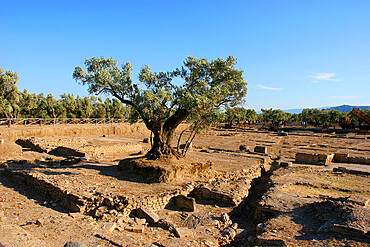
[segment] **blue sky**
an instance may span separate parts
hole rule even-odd
[[[113,57],[120,63],[130,61],[134,67],[133,75],[135,80],[142,65],[148,64],[153,71],[169,71],[181,66],[187,56],[203,57],[208,59],[225,58],[230,54],[238,60],[237,67],[244,70],[244,76],[248,83],[248,90],[245,107],[259,110],[263,108],[286,109],[333,106],[345,104],[358,105],[370,105],[370,1],[366,0],[291,0],[219,1],[215,0],[181,1],[141,0],[123,1],[65,0],[61,1],[15,0],[0,0],[0,68],[18,72],[20,77],[18,85],[21,90],[26,89],[32,93],[51,93],[56,96],[66,93],[72,93],[76,95],[87,95],[87,88],[76,83],[72,78],[74,67],[83,65],[84,59],[96,56]]]

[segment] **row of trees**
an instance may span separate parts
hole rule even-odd
[[[18,76],[16,72],[0,70],[0,118],[110,118],[125,118],[127,112],[129,114],[130,108],[124,106],[119,100],[107,98],[104,100],[95,96],[87,97],[74,96],[73,94],[66,94],[60,95],[60,99],[55,99],[53,95],[49,93],[46,97],[42,92],[41,94],[29,93],[26,89],[22,92],[17,88]]]
[[[25,90],[23,92],[19,91],[16,84],[18,80],[17,73],[0,69],[0,117],[3,118],[110,118],[118,118],[123,119],[130,113],[131,107],[124,106],[117,98],[109,98],[103,99],[93,96],[76,97],[72,94],[66,94],[60,95],[60,99],[55,99],[52,94],[44,95],[43,93],[39,94],[32,94]],[[342,118],[347,117],[354,118],[347,112],[342,113],[337,110],[331,110],[305,109],[299,114],[293,114],[287,113],[281,110],[263,109],[261,114],[257,114],[256,110],[240,107],[233,107],[219,112],[218,116],[214,115],[218,122],[239,123],[246,121],[251,122],[275,122],[279,121],[294,122],[306,122],[310,124],[318,126],[327,123],[338,123]]]
[[[279,109],[261,109],[262,113],[258,114],[255,110],[251,109],[247,109],[240,107],[236,107],[234,108],[228,108],[225,112],[221,114],[221,122],[227,122],[231,125],[234,123],[240,123],[246,121],[246,120],[251,123],[254,122],[263,122],[267,123],[274,122],[305,122],[312,125],[316,126],[320,126],[326,124],[330,125],[334,123],[339,123],[343,118],[348,117],[353,123],[359,120],[348,112],[341,112],[337,110],[328,110],[324,109],[320,110],[316,109],[310,109],[308,108],[303,110],[302,113],[297,114],[293,114],[285,112]],[[370,110],[364,109],[365,114],[370,115]]]

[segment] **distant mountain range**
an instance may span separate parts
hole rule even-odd
[[[366,109],[370,109],[370,106],[356,106],[346,105],[342,105],[340,106],[330,107],[326,107],[314,108],[316,109],[323,110],[321,109],[333,110],[337,110],[341,112],[348,112],[352,110],[352,109],[357,107],[361,109],[360,110]],[[303,109],[289,109],[287,110],[282,110],[285,112],[293,114],[297,114],[301,113]]]

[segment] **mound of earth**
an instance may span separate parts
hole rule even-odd
[[[124,159],[119,162],[118,169],[121,170],[123,175],[128,175],[132,179],[135,177],[138,181],[152,182],[156,183],[161,182],[165,182],[167,183],[175,180],[179,181],[184,179],[204,177],[209,177],[213,176],[216,172],[213,168],[213,163],[209,161],[204,163],[200,162],[193,162],[187,159],[179,159],[179,160],[175,158],[171,159],[149,160],[145,158],[132,158],[130,159]]]

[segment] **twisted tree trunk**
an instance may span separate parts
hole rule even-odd
[[[189,114],[187,110],[182,109],[178,109],[176,112],[163,123],[162,121],[158,120],[152,120],[148,122],[147,127],[152,131],[153,135],[153,143],[151,149],[146,156],[152,159],[159,159],[165,157],[169,157],[174,156],[177,158],[184,157],[179,152],[172,147],[171,143],[173,139],[176,128],[186,119]]]

